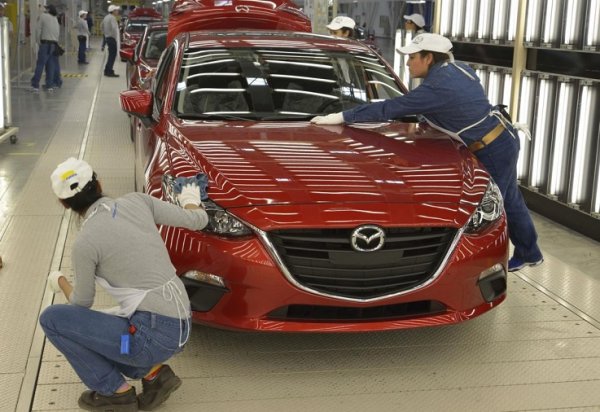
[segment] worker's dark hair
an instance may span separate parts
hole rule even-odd
[[[340,30],[344,33],[345,37],[354,39],[354,31],[352,28],[346,27],[342,27]]]
[[[92,178],[84,187],[81,191],[74,196],[66,199],[62,199],[61,201],[65,207],[70,208],[79,215],[83,215],[91,205],[103,196],[100,185],[96,177],[96,173],[93,173]]]
[[[430,67],[438,63],[443,62],[450,60],[450,56],[446,53],[437,52],[423,50],[418,52],[422,56],[420,57],[424,57],[428,54],[432,54],[433,60],[431,64],[430,63]]]

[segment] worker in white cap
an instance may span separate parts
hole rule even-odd
[[[501,191],[507,218],[509,236],[514,246],[514,253],[508,263],[508,271],[516,271],[528,266],[535,266],[543,263],[543,256],[537,244],[537,236],[535,228],[518,186],[516,169],[520,146],[520,141],[509,115],[500,107],[491,105],[474,70],[466,64],[454,61],[451,51],[453,46],[450,40],[438,34],[424,33],[416,36],[407,46],[398,49],[401,53],[409,55],[407,63],[411,77],[424,79],[422,84],[404,95],[387,100],[358,106],[342,112],[315,117],[310,122],[320,125],[331,125],[361,122],[382,122],[418,114],[431,126],[463,142],[486,168]]]
[[[426,24],[424,17],[421,14],[416,13],[409,15],[404,15],[405,23],[405,29],[414,33],[415,34],[421,34],[426,32],[424,28]]]
[[[86,57],[86,51],[89,37],[90,33],[87,20],[87,16],[88,12],[84,10],[80,10],[78,14],[79,15],[79,19],[76,25],[77,35],[78,40],[79,44],[78,53],[78,64],[88,64]]]
[[[104,75],[108,77],[119,77],[119,75],[114,72],[114,62],[115,62],[119,47],[120,33],[119,27],[116,18],[120,11],[120,7],[112,4],[108,8],[108,13],[104,18],[102,22],[102,29],[108,49],[108,55],[104,70]]]
[[[40,323],[48,339],[66,358],[88,389],[82,393],[78,403],[80,408],[92,411],[124,411],[153,410],[165,401],[182,383],[169,366],[163,363],[180,351],[190,336],[191,320],[190,303],[183,284],[176,273],[157,227],[161,225],[200,230],[207,225],[208,217],[201,205],[202,194],[207,192],[195,183],[183,184],[177,196],[178,206],[141,193],[130,193],[114,200],[104,195],[99,181],[91,166],[83,160],[70,158],[58,165],[51,175],[52,189],[62,205],[79,215],[79,232],[73,244],[71,256],[74,279],[73,285],[60,271],[53,271],[48,278],[48,285],[55,293],[62,291],[69,304],[54,304],[45,309],[40,318]],[[103,288],[118,304],[115,308],[101,311],[91,309],[96,295],[96,284]],[[143,392],[136,397],[136,389],[125,378],[142,379]]]
[[[331,35],[348,38],[354,38],[354,30],[356,25],[355,21],[351,18],[346,16],[337,16],[326,26],[329,31]]]

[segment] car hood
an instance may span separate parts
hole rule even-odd
[[[270,205],[361,204],[443,205],[455,211],[460,209],[469,216],[479,202],[489,182],[489,176],[476,159],[463,145],[427,126],[398,122],[374,125],[342,126],[319,126],[304,122],[218,122],[181,121],[170,130],[169,168],[177,175],[192,174],[192,169],[204,171],[210,179],[209,197],[224,208],[247,208]]]

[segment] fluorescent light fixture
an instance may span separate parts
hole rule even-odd
[[[592,159],[591,155],[592,141],[596,136],[591,136],[594,132],[598,133],[598,123],[596,115],[595,117],[597,100],[597,87],[590,83],[582,82],[580,90],[579,108],[577,116],[577,124],[575,142],[575,152],[573,161],[571,190],[568,202],[574,205],[579,205],[585,201],[587,196],[586,190],[590,179],[592,175]]]
[[[561,47],[572,48],[580,43],[581,40],[582,28],[584,21],[583,15],[584,13],[584,0],[565,0],[563,27],[564,27]],[[593,19],[592,15],[590,15],[590,19]]]
[[[594,192],[594,201],[592,207],[592,213],[596,214],[596,215],[600,214],[600,163],[599,163],[595,172],[595,183],[596,181]]]
[[[526,19],[527,23],[525,29],[525,41],[530,43],[534,43],[538,41],[540,32],[539,27],[541,19],[541,7],[540,3],[545,3],[537,0],[530,0],[527,4],[527,14]]]
[[[540,77],[538,85],[538,92],[536,110],[536,119],[533,131],[531,170],[529,182],[531,187],[538,188],[542,187],[547,174],[547,150],[549,138],[551,131],[551,123],[553,120],[552,112],[553,108],[555,79],[547,77]]]
[[[494,3],[494,9],[492,25],[492,32],[491,39],[498,42],[506,38],[507,27],[508,0],[496,0]]]
[[[456,38],[464,36],[464,16],[465,4],[464,0],[454,0],[452,18],[452,28],[451,26],[452,37]]]
[[[472,39],[476,38],[477,32],[476,28],[478,19],[477,21],[478,12],[479,0],[465,0],[465,13],[464,30],[464,34],[465,38]]]
[[[519,111],[517,119],[517,122],[531,125],[531,114],[534,106],[535,92],[535,87],[533,78],[528,75],[523,75],[521,82]],[[522,180],[526,177],[528,170],[528,162],[530,142],[522,133],[519,133],[521,148],[519,158],[517,164],[517,179]]]
[[[510,42],[514,42],[516,34],[516,30],[518,18],[518,12],[519,2],[511,0],[510,2],[508,22],[507,35],[507,40]]]
[[[479,14],[478,33],[478,38],[482,40],[488,39],[490,36],[490,20],[491,4],[491,0],[480,0]]]
[[[547,0],[545,8],[544,21],[542,39],[542,43],[547,46],[552,46],[558,42],[559,38],[558,29],[560,14],[560,7],[563,1],[561,0]]]
[[[508,72],[509,73],[504,73],[503,78],[503,88],[501,104],[505,105],[510,108],[512,91],[512,73]]]
[[[445,36],[450,36],[451,24],[453,13],[452,1],[447,0],[440,2],[441,10],[440,33]]]
[[[568,164],[568,143],[570,139],[575,109],[574,103],[575,89],[575,84],[565,79],[559,80],[557,105],[556,114],[556,120],[551,158],[550,173],[550,179],[548,193],[553,196],[558,197],[564,194],[565,188],[565,174]]]
[[[586,48],[595,49],[599,47],[600,43],[600,0],[589,0],[589,7],[587,15],[588,19],[587,24],[587,28],[585,38],[585,44]]]
[[[501,90],[501,81],[502,81],[500,72],[496,70],[490,70],[488,77],[488,90],[487,95],[489,100],[492,105],[496,105],[500,102]]]

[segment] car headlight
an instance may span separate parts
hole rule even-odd
[[[202,202],[208,216],[209,221],[206,227],[201,231],[221,236],[234,237],[248,236],[253,233],[249,227],[215,203],[209,199]],[[166,201],[180,206],[175,189],[175,177],[169,174],[164,174],[162,180],[162,185],[163,195]]]
[[[479,231],[491,223],[495,222],[502,216],[503,210],[503,200],[499,187],[491,180],[480,203],[471,217],[467,225],[466,232],[469,233],[473,233]]]

